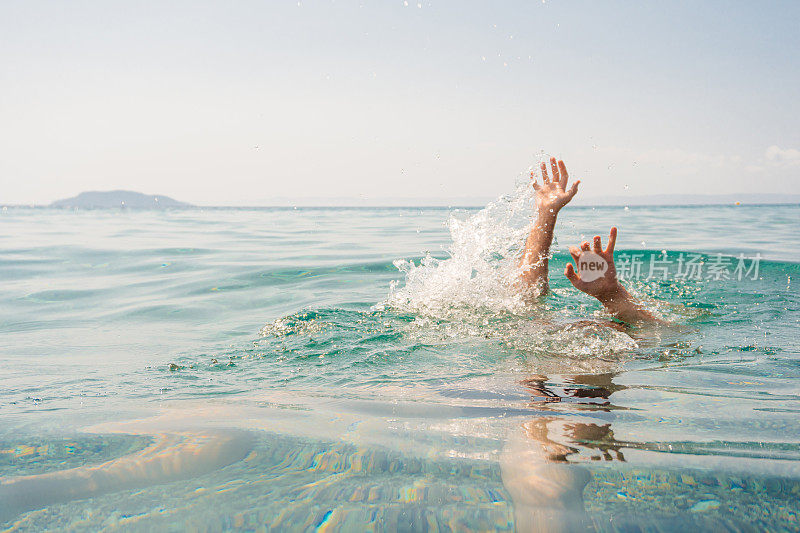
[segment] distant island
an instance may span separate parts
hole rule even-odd
[[[153,209],[177,207],[191,207],[191,204],[178,201],[164,195],[148,195],[133,191],[115,190],[113,191],[90,191],[81,193],[74,197],[58,200],[50,204],[50,207],[63,208],[116,208],[123,207],[141,209]]]
[[[488,196],[434,197],[362,197],[282,197],[260,198],[248,205],[226,207],[283,208],[312,207],[358,207],[362,208],[379,207],[401,207],[474,208],[482,207],[497,199]],[[616,206],[688,206],[711,205],[759,205],[800,204],[800,194],[750,193],[716,195],[696,194],[665,194],[649,195],[577,197],[572,205],[585,207]],[[123,208],[143,209],[188,208],[196,206],[161,195],[148,195],[132,191],[117,190],[113,191],[94,191],[84,192],[74,197],[53,202],[47,207],[62,208]],[[204,207],[225,207],[209,205]]]

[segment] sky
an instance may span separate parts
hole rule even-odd
[[[351,198],[382,203],[431,197],[455,204],[460,197],[493,198],[507,192],[544,153],[563,158],[585,197],[659,194],[800,193],[800,2],[692,1],[659,2],[404,0],[73,1],[5,0],[0,3],[0,204],[44,204],[88,190],[124,189],[163,195],[200,205],[268,205],[311,198]]]

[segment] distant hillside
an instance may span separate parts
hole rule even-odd
[[[191,204],[178,201],[166,196],[156,195],[148,195],[132,191],[116,190],[114,191],[94,191],[84,192],[74,197],[55,201],[49,207],[72,208],[113,208],[122,207],[148,209],[191,206]]]

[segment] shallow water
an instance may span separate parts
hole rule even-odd
[[[531,523],[606,531],[643,529],[796,530],[800,527],[800,255],[793,239],[800,222],[800,206],[566,208],[560,217],[551,275],[552,294],[535,307],[523,307],[502,281],[528,218],[519,216],[526,198],[513,198],[479,214],[476,209],[454,214],[445,209],[198,209],[166,211],[7,209],[0,212],[0,370],[0,527],[22,530],[58,529],[347,530],[370,528],[399,530],[528,529]],[[702,256],[706,268],[720,256],[730,260],[731,279],[638,279],[628,286],[681,329],[624,333],[574,322],[603,319],[599,306],[572,288],[563,276],[567,246],[611,227],[619,226],[618,254],[640,254],[645,269],[665,251],[674,271],[679,256]],[[748,267],[759,253],[759,275],[740,280],[732,273],[741,253]]]

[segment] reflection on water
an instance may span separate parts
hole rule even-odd
[[[493,400],[488,388],[449,390],[450,405],[475,405],[475,409],[440,414],[441,423],[434,423],[424,397],[392,403],[388,419],[373,401],[365,412],[354,403],[343,413],[341,401],[286,395],[261,395],[258,402],[217,402],[186,406],[182,402],[152,418],[102,424],[69,441],[90,466],[61,469],[59,455],[46,472],[1,478],[0,513],[19,531],[58,527],[88,530],[103,528],[147,531],[167,527],[177,521],[202,530],[255,529],[304,531],[309,528],[426,530],[626,531],[631,528],[735,530],[776,525],[790,529],[800,512],[798,477],[767,469],[761,473],[704,467],[699,454],[719,454],[689,443],[650,442],[617,438],[616,428],[632,411],[615,397],[636,389],[616,383],[619,373],[554,376],[533,375],[519,381],[517,387],[493,395],[524,407],[503,413],[489,408]],[[635,456],[635,452],[683,454],[684,464],[659,466]],[[101,461],[100,434],[115,445],[121,455]],[[48,443],[40,440],[37,447],[13,446],[21,458],[36,452],[45,459]],[[756,470],[752,459],[741,466]]]
[[[763,478],[741,475],[756,463],[747,462],[744,468],[728,463],[728,468],[741,470],[738,474],[716,475],[694,461],[695,469],[685,470],[693,461],[666,471],[629,467],[608,469],[608,462],[626,463],[625,453],[632,450],[692,454],[720,453],[724,447],[732,457],[752,457],[746,447],[722,446],[715,450],[692,443],[652,443],[622,440],[615,437],[613,418],[608,422],[585,420],[598,412],[613,413],[627,408],[612,404],[612,395],[627,390],[627,386],[614,383],[615,373],[560,376],[559,385],[551,384],[547,376],[535,375],[520,381],[531,394],[530,406],[541,413],[512,428],[500,458],[502,480],[514,504],[514,518],[517,531],[581,531],[591,529],[604,531],[649,530],[676,530],[684,527],[733,531],[770,524],[769,529],[800,529],[800,482],[784,476],[790,472],[772,469],[772,476]],[[763,449],[766,456],[779,458],[781,449],[792,449],[796,459],[798,450],[797,445]],[[778,505],[765,512],[760,498],[767,498]],[[785,465],[796,471],[796,462]],[[568,404],[569,410],[559,409]]]
[[[622,451],[626,444],[616,440],[610,423],[588,423],[551,415],[544,415],[523,422],[508,440],[501,457],[501,467],[504,483],[514,502],[515,524],[519,531],[575,531],[588,529],[592,521],[585,509],[583,493],[592,476],[589,469],[578,465],[580,457],[587,456],[592,460],[625,461]],[[570,402],[572,408],[588,407],[593,410],[610,411],[613,407],[609,399],[613,393],[627,388],[613,384],[613,374],[602,374],[567,376],[564,381],[568,384],[556,390],[549,385],[547,376],[533,376],[521,382],[532,394],[531,406],[544,411],[553,411],[551,406],[564,400]]]
[[[610,423],[586,423],[560,419],[553,416],[544,416],[527,422],[523,424],[524,432],[529,438],[550,446],[559,448],[560,453],[549,456],[548,460],[553,461],[570,462],[569,456],[594,450],[601,453],[589,455],[591,460],[625,460],[620,450],[629,444],[616,440]],[[522,381],[531,392],[533,400],[530,404],[544,411],[551,410],[549,404],[565,400],[569,401],[572,410],[608,411],[625,408],[611,405],[610,398],[614,392],[625,390],[626,386],[613,384],[614,374],[585,375],[567,376],[563,379],[567,385],[555,390],[548,387],[546,377],[540,376]],[[610,452],[614,452],[613,459]]]

